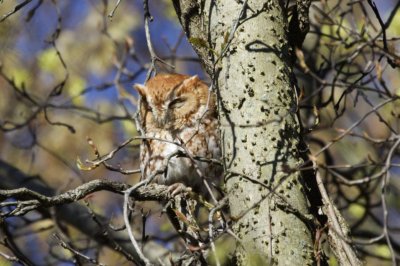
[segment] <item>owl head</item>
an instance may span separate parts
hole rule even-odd
[[[150,79],[145,85],[136,84],[134,87],[141,96],[140,107],[140,117],[144,131],[158,128],[172,130],[181,130],[198,120],[206,109],[208,115],[215,112],[215,100],[212,94],[208,102],[209,94],[208,87],[196,76],[189,76],[177,74],[160,74]]]

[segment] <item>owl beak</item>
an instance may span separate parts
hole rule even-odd
[[[156,123],[157,127],[162,128],[164,123],[163,124],[163,120],[161,119],[156,119]]]
[[[162,116],[161,115],[156,117],[158,118],[155,120],[157,127],[162,128],[166,125],[167,119],[166,115]]]

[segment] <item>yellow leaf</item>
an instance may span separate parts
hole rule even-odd
[[[172,226],[170,222],[164,222],[166,223],[162,223],[160,227],[160,231],[163,232],[167,232],[171,230],[172,230]]]
[[[69,78],[66,87],[66,91],[72,98],[72,100],[75,105],[79,105],[83,103],[84,101],[84,96],[80,96],[79,94],[83,91],[86,85],[86,81],[82,78],[79,76],[74,75]]]
[[[359,205],[360,204],[352,203],[354,204],[350,204],[349,209],[349,211],[353,216],[357,218],[361,218],[363,215],[365,211],[365,208]]]
[[[400,10],[397,10],[397,11],[394,17],[393,18],[391,23],[387,31],[390,34],[388,35],[399,36],[400,34]]]
[[[332,266],[336,266],[339,265],[337,260],[335,256],[331,256],[329,257],[329,261],[328,265]]]
[[[0,265],[5,266],[12,266],[12,264],[8,259],[7,261],[4,257],[0,256]],[[6,253],[7,255],[12,256],[14,255],[7,253]]]
[[[389,249],[387,245],[379,245],[376,247],[376,251],[377,255],[379,255],[383,257],[390,258],[391,256],[390,250]]]
[[[60,65],[60,61],[58,57],[57,56],[56,51],[52,48],[51,48],[44,50],[38,57],[38,63],[40,68],[45,71],[51,72],[55,72],[55,71]]]
[[[22,83],[24,83],[26,87],[29,87],[29,83],[28,83],[30,79],[30,75],[29,74],[26,70],[21,68],[17,68],[12,72],[12,76],[16,85],[19,87],[21,87]]]
[[[137,135],[136,127],[133,121],[130,121],[124,120],[120,122],[124,131],[128,136],[133,136]],[[139,143],[140,143],[140,140],[136,142]]]

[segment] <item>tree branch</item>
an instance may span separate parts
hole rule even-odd
[[[121,231],[114,231],[109,228],[109,219],[103,216],[97,215],[97,220],[105,226],[102,227],[91,218],[91,214],[88,209],[77,202],[75,202],[97,191],[108,191],[120,194],[131,186],[124,183],[107,180],[95,180],[56,196],[56,191],[42,183],[39,177],[35,176],[28,176],[16,168],[1,160],[0,161],[0,200],[2,201],[7,198],[15,200],[0,204],[9,205],[20,206],[20,213],[14,211],[13,215],[19,214],[20,216],[24,212],[33,210],[37,211],[46,218],[51,218],[48,208],[42,208],[52,206],[56,207],[56,215],[59,220],[73,226],[97,242],[101,245],[106,245],[124,255],[128,260],[136,262],[141,261],[128,238],[125,230]],[[150,200],[159,201],[168,199],[168,187],[155,184],[149,184],[132,192],[131,196],[139,201]],[[145,254],[148,259],[152,261],[157,261],[159,254],[168,252],[163,246],[153,243],[152,250],[145,249]]]

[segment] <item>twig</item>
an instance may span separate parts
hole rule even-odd
[[[338,245],[330,245],[335,248],[334,252],[338,257],[339,261],[344,265],[362,265],[350,244],[351,242],[348,237],[342,226],[344,226],[340,223],[338,215],[340,215],[331,201],[325,188],[319,172],[315,160],[313,164],[316,170],[316,178],[318,187],[322,197],[322,199],[327,211],[328,223],[332,226],[331,231],[335,232],[339,236],[332,240]],[[345,256],[341,254],[344,252]]]
[[[392,245],[392,243],[390,239],[390,233],[388,229],[388,209],[386,201],[387,187],[388,182],[389,184],[390,176],[390,164],[394,153],[400,144],[400,136],[398,136],[398,138],[396,142],[391,148],[387,157],[386,162],[385,168],[387,173],[383,176],[381,186],[381,195],[383,214],[383,233],[386,239],[387,244],[391,254],[392,262],[393,265],[396,265],[396,255]]]
[[[7,190],[0,190],[0,200],[4,201],[5,199],[12,198],[18,201],[7,201],[0,203],[0,208],[6,206],[14,206],[15,208],[8,213],[1,213],[1,216],[18,216],[23,215],[30,211],[34,210],[40,207],[51,207],[75,202],[95,192],[103,190],[121,194],[125,193],[129,187],[127,184],[114,181],[96,179],[81,185],[76,188],[55,196],[50,197],[26,188],[22,188]],[[167,200],[169,197],[168,186],[153,184],[142,187],[143,183],[142,182],[132,188],[129,195],[140,201],[160,201]]]
[[[149,69],[147,73],[145,83],[149,80],[153,73],[156,73],[156,65],[155,65],[157,61],[161,62],[166,65],[172,68],[176,68],[175,67],[169,64],[157,56],[154,50],[153,45],[151,40],[151,36],[149,26],[149,22],[153,21],[153,18],[150,13],[148,4],[148,0],[143,0],[144,17],[145,27],[145,33],[147,46],[151,57],[151,64]]]
[[[218,205],[211,209],[208,216],[208,227],[209,239],[212,251],[214,255],[215,260],[215,264],[218,266],[220,266],[220,262],[218,257],[214,241],[214,235],[213,222],[213,218],[216,212],[220,210],[225,206],[226,206],[228,202],[228,198],[226,197],[224,198],[218,202]]]
[[[115,6],[109,14],[108,16],[111,20],[113,17],[115,12],[119,5],[121,1],[122,0],[117,0],[117,2]]]
[[[24,6],[28,4],[33,0],[25,0],[25,1],[15,6],[13,10],[8,13],[4,14],[0,20],[0,23],[4,21],[10,16],[14,14],[24,7]]]
[[[333,140],[331,141],[322,148],[315,154],[314,153],[313,157],[317,157],[334,144],[344,137],[350,132],[357,126],[363,122],[371,113],[374,113],[379,109],[389,103],[400,99],[400,97],[396,96],[396,97],[391,98],[384,101],[380,103],[367,112],[363,117],[354,123],[352,125]]]
[[[97,260],[87,256],[81,252],[73,248],[64,241],[63,241],[59,235],[55,234],[53,234],[53,236],[59,243],[64,249],[66,249],[72,253],[76,256],[83,259],[89,263],[101,266],[105,266],[105,264],[99,263]]]
[[[142,186],[146,185],[147,184],[147,180],[143,180],[134,186],[124,191],[123,216],[126,228],[128,232],[129,237],[134,248],[140,259],[141,259],[140,264],[151,265],[150,261],[146,258],[138,244],[133,234],[129,219],[129,214],[128,210],[129,202],[129,198],[132,192],[135,191]]]
[[[223,57],[227,51],[231,44],[235,36],[235,33],[239,25],[240,19],[242,17],[247,6],[247,1],[249,0],[244,0],[246,1],[243,1],[242,7],[237,18],[234,20],[233,21],[232,27],[229,35],[228,40],[224,47],[222,51],[216,60],[215,59],[214,65],[217,65],[218,61],[223,58]]]

